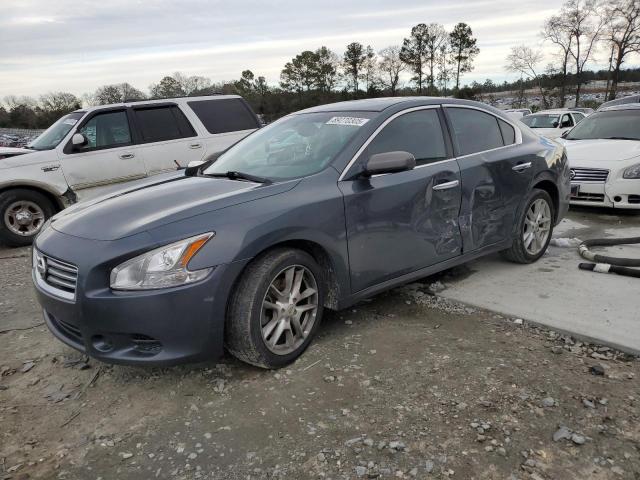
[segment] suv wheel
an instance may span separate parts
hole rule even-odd
[[[533,263],[544,255],[552,236],[555,216],[554,205],[548,192],[534,188],[530,195],[518,225],[518,233],[511,248],[503,252],[503,256],[510,261],[524,264]]]
[[[320,322],[323,313],[324,287],[322,271],[312,257],[303,251],[292,249],[277,249],[256,258],[247,268],[236,285],[231,297],[226,320],[225,344],[229,352],[242,361],[264,368],[278,368],[290,363],[302,354],[311,341]]]
[[[13,189],[0,194],[0,242],[12,247],[26,246],[31,244],[48,218],[56,212],[50,200],[40,193],[35,191],[24,189]]]

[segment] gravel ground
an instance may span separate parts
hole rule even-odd
[[[346,311],[329,314],[310,349],[291,367],[275,372],[256,369],[227,358],[208,363],[164,369],[143,369],[99,364],[63,346],[43,328],[29,281],[29,252],[25,250],[0,250],[0,479],[268,479],[427,478],[494,479],[640,479],[640,362],[636,358],[529,325],[525,322],[457,304],[434,295],[449,276],[465,275],[464,268],[384,294]]]

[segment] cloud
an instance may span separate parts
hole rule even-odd
[[[3,14],[0,18],[0,43],[3,53],[0,57],[0,97],[10,94],[35,95],[54,90],[63,90],[81,94],[107,83],[127,81],[143,89],[163,76],[176,71],[207,76],[216,81],[238,78],[242,70],[248,68],[277,84],[282,65],[300,51],[325,45],[340,54],[350,41],[359,41],[378,50],[393,44],[400,44],[415,23],[439,22],[450,28],[460,20],[471,24],[481,50],[473,72],[465,76],[464,81],[489,77],[499,80],[507,76],[502,66],[510,47],[518,44],[541,45],[540,30],[543,20],[559,8],[558,0],[520,0],[515,9],[513,0],[457,0],[447,3],[436,0],[396,0],[391,9],[389,0],[324,0],[320,2],[285,0],[235,0],[112,0],[99,2],[84,0],[3,0]]]

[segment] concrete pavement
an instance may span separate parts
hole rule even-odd
[[[540,324],[640,355],[640,316],[639,299],[640,279],[581,271],[577,267],[582,260],[574,246],[561,247],[552,245],[547,253],[539,262],[526,266],[511,264],[496,256],[489,257],[472,262],[468,266],[473,273],[460,279],[449,281],[446,290],[439,295],[455,300]],[[568,216],[556,229],[554,236],[559,244],[565,244],[564,239],[640,236],[640,215],[634,213],[595,209],[572,209]],[[611,255],[640,258],[640,245],[615,247],[606,249]]]

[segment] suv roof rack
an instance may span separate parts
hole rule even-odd
[[[193,95],[186,95],[167,97],[148,98],[142,99],[125,99],[122,103],[130,103],[143,102],[153,100],[167,100],[179,98],[189,98],[202,97],[211,96],[226,95],[221,92],[216,92],[214,93],[203,94]]]

